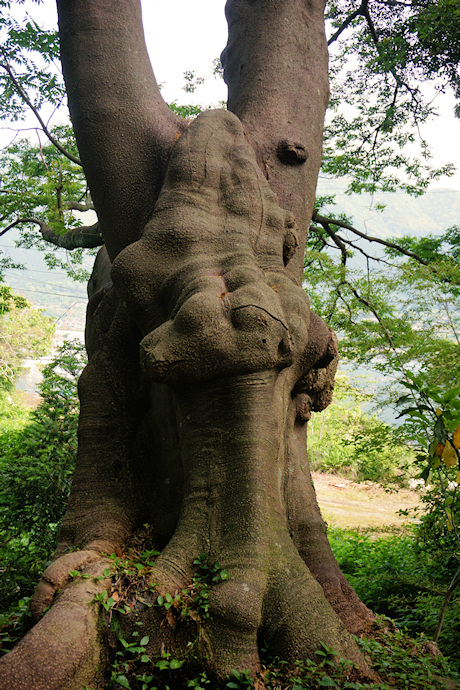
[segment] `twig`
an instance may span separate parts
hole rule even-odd
[[[80,159],[72,154],[62,147],[55,137],[51,134],[36,108],[32,103],[24,90],[16,78],[10,66],[7,62],[0,63],[0,65],[8,74],[17,92],[25,103],[32,111],[40,124],[43,131],[51,142],[63,155],[76,164],[81,165]],[[8,57],[4,49],[0,49],[6,61]]]
[[[375,237],[367,235],[354,227],[344,222],[337,219],[323,217],[314,211],[313,216],[313,220],[319,223],[324,227],[324,223],[335,225],[344,229],[346,229],[354,233],[360,237],[370,242],[375,242],[396,250],[402,254],[414,259],[425,266],[430,266],[434,270],[427,261],[424,260],[416,254],[406,249],[395,243]]]
[[[439,615],[436,629],[433,638],[433,642],[437,643],[440,635],[445,615],[451,598],[455,590],[460,583],[460,567],[455,574],[449,586],[445,596],[443,604],[439,613]]]

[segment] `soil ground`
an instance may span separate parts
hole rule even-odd
[[[419,497],[417,493],[407,489],[403,489],[389,493],[379,485],[369,482],[357,483],[337,475],[316,472],[312,475],[322,516],[329,525],[344,528],[368,528],[377,527],[381,529],[399,527],[416,519],[398,516],[398,510],[415,507],[419,502]]]

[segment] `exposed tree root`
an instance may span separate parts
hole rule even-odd
[[[110,567],[110,562],[102,557],[90,563],[86,552],[82,572],[91,578],[79,578],[67,584],[48,611],[13,650],[0,659],[0,690],[80,690],[85,685],[92,686],[100,673],[100,669],[105,667],[104,647],[99,638],[99,605],[94,603],[95,597],[109,585],[109,580],[103,577],[104,568]],[[58,578],[65,579],[64,574],[68,564],[72,567],[76,562],[63,561],[55,563],[51,576],[55,585]],[[43,597],[39,603],[45,603]],[[77,553],[69,555],[77,557]]]

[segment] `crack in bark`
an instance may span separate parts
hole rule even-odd
[[[264,308],[259,305],[251,304],[246,304],[244,305],[240,305],[236,307],[232,307],[231,310],[234,311],[250,307],[253,307],[262,311],[263,311],[274,320],[281,324],[284,329],[289,333],[289,329],[287,325],[280,319],[271,314],[268,310]]]

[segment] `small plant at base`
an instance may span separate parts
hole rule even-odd
[[[112,665],[112,671],[110,681],[107,687],[111,688],[113,684],[131,690],[133,684],[141,690],[163,690],[169,686],[164,683],[161,677],[163,672],[169,672],[174,679],[174,672],[179,670],[185,662],[173,657],[171,653],[163,650],[159,659],[153,661],[147,653],[147,646],[149,642],[149,636],[145,635],[138,641],[139,631],[135,630],[132,634],[130,642],[120,635],[119,639],[120,649],[116,652],[115,659]],[[190,686],[199,689],[199,684]],[[143,625],[139,621],[137,625]],[[160,671],[160,678],[157,677]]]
[[[207,677],[206,673],[202,671],[197,678],[191,679],[187,681],[187,688],[193,688],[196,690],[207,690],[204,686],[209,685],[211,681]]]
[[[250,687],[255,687],[249,671],[243,671],[239,672],[235,670],[232,670],[232,680],[226,683],[226,688],[234,689],[238,689]]]
[[[197,572],[192,579],[192,588],[191,592],[192,604],[202,618],[209,618],[209,613],[208,592],[209,586],[217,584],[228,579],[228,574],[226,570],[221,569],[219,561],[210,566],[206,564],[207,554],[203,554],[192,561],[197,568]]]
[[[116,657],[112,666],[111,683],[116,683],[122,687],[130,689],[131,687],[127,676],[133,672],[135,679],[142,682],[142,690],[147,690],[151,687],[150,683],[153,679],[153,674],[152,676],[145,673],[141,674],[134,673],[134,667],[140,664],[145,664],[150,662],[150,658],[146,653],[146,646],[149,641],[149,636],[143,636],[140,641],[136,640],[129,642],[122,637],[118,638],[123,649],[116,652]],[[134,631],[133,638],[139,635],[138,631]]]
[[[207,554],[203,554],[193,560],[193,565],[197,567],[197,571],[193,577],[190,585],[173,595],[169,593],[157,597],[156,604],[163,607],[167,613],[167,619],[171,627],[175,627],[177,621],[176,614],[180,619],[189,618],[197,622],[210,617],[208,597],[209,593],[209,586],[218,583],[227,579],[228,575],[227,571],[221,569],[218,562],[214,563],[211,567],[206,564]]]

